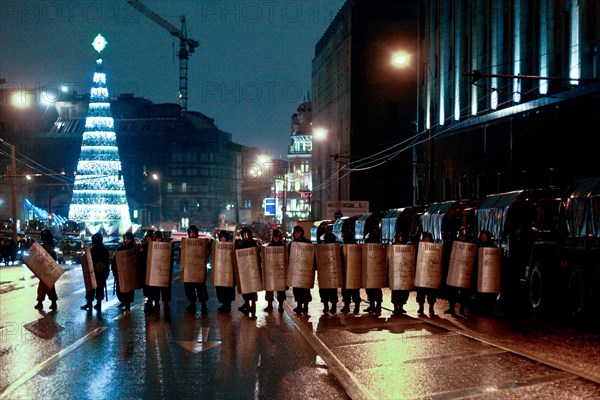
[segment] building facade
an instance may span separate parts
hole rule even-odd
[[[414,189],[416,202],[481,197],[491,193],[534,187],[572,183],[576,179],[600,174],[600,164],[596,161],[600,144],[600,86],[599,76],[600,56],[598,52],[600,2],[588,0],[569,1],[557,0],[510,0],[487,3],[475,1],[421,1],[420,77],[419,82],[420,103],[418,120],[423,122],[419,146],[415,147]]]
[[[313,128],[325,132],[322,139],[313,138],[313,151],[317,169],[313,172],[315,217],[319,219],[333,219],[334,215],[325,215],[327,202],[354,200],[369,201],[372,209],[386,209],[411,202],[412,168],[412,151],[398,148],[397,143],[415,135],[416,67],[403,72],[392,65],[393,54],[400,48],[415,54],[417,50],[417,2],[403,2],[350,0],[345,3],[315,47],[315,55],[312,63],[313,101]]]
[[[148,100],[125,94],[111,100],[111,110],[114,120],[122,171],[132,222],[141,225],[159,225],[184,227],[194,224],[210,232],[218,226],[223,216],[229,222],[237,222],[237,210],[241,203],[241,156],[242,146],[231,141],[231,134],[219,130],[212,119],[198,112],[181,113],[177,104],[154,104]],[[45,175],[37,178],[41,183],[27,185],[24,180],[34,163],[18,162],[17,173],[22,185],[18,185],[17,202],[21,206],[24,198],[29,198],[32,203],[64,216],[68,215],[73,185],[73,176],[79,155],[87,110],[88,96],[70,96],[51,106],[58,114],[53,116],[54,121],[42,127],[38,124],[30,130],[27,124],[7,118],[3,135],[16,146],[18,160],[31,159],[44,166]],[[10,203],[2,191],[2,215],[8,215]],[[19,206],[18,219],[34,219],[35,215],[24,215],[25,210]],[[2,157],[3,165],[7,165],[9,158]],[[3,178],[3,187],[9,183]]]

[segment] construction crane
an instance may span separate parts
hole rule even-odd
[[[188,89],[188,63],[189,55],[192,54],[199,45],[198,41],[187,37],[187,30],[185,16],[181,16],[181,29],[178,29],[142,3],[137,0],[127,0],[128,4],[141,13],[168,31],[172,35],[176,37],[180,40],[180,46],[178,56],[180,62],[179,87],[179,103],[183,112],[187,111]]]

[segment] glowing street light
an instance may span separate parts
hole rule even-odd
[[[163,216],[162,197],[162,187],[159,175],[157,173],[153,173],[152,176],[153,180],[157,181],[158,182],[159,194],[159,222],[160,224],[163,220]]]

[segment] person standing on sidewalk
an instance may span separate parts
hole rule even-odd
[[[96,299],[96,305],[93,306],[97,311],[101,312],[101,304],[104,298],[104,294],[106,286],[106,281],[110,272],[109,268],[110,260],[110,256],[109,252],[103,244],[103,236],[99,233],[97,233],[92,236],[92,246],[90,251],[92,260],[97,287],[88,291],[86,295],[87,304],[81,307],[81,309],[91,311],[93,300]]]
[[[43,308],[43,302],[47,296],[51,301],[50,310],[57,310],[57,301],[58,299],[56,291],[55,286],[49,287],[40,279],[37,290],[37,303],[34,307],[35,309],[42,310]],[[54,249],[54,240],[52,232],[48,229],[43,229],[40,233],[40,238],[42,242],[42,246],[49,255],[56,261],[57,257],[56,251]]]
[[[272,232],[272,237],[270,242],[267,246],[284,246],[283,239],[283,235],[280,229],[274,229]],[[263,310],[269,312],[273,310],[273,303],[275,292],[271,291],[265,291],[265,299],[267,302],[267,307]],[[278,310],[281,314],[284,311],[283,304],[285,301],[287,296],[285,291],[277,291],[277,300],[279,304]]]

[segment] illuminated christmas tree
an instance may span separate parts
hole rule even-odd
[[[129,210],[123,179],[120,173],[121,167],[116,138],[106,82],[106,75],[102,70],[102,61],[100,53],[108,43],[99,33],[92,44],[98,54],[96,72],[94,73],[89,104],[82,141],[81,151],[77,167],[72,200],[69,213],[69,219],[85,222],[88,236],[102,230],[109,235],[123,234],[131,225]]]

